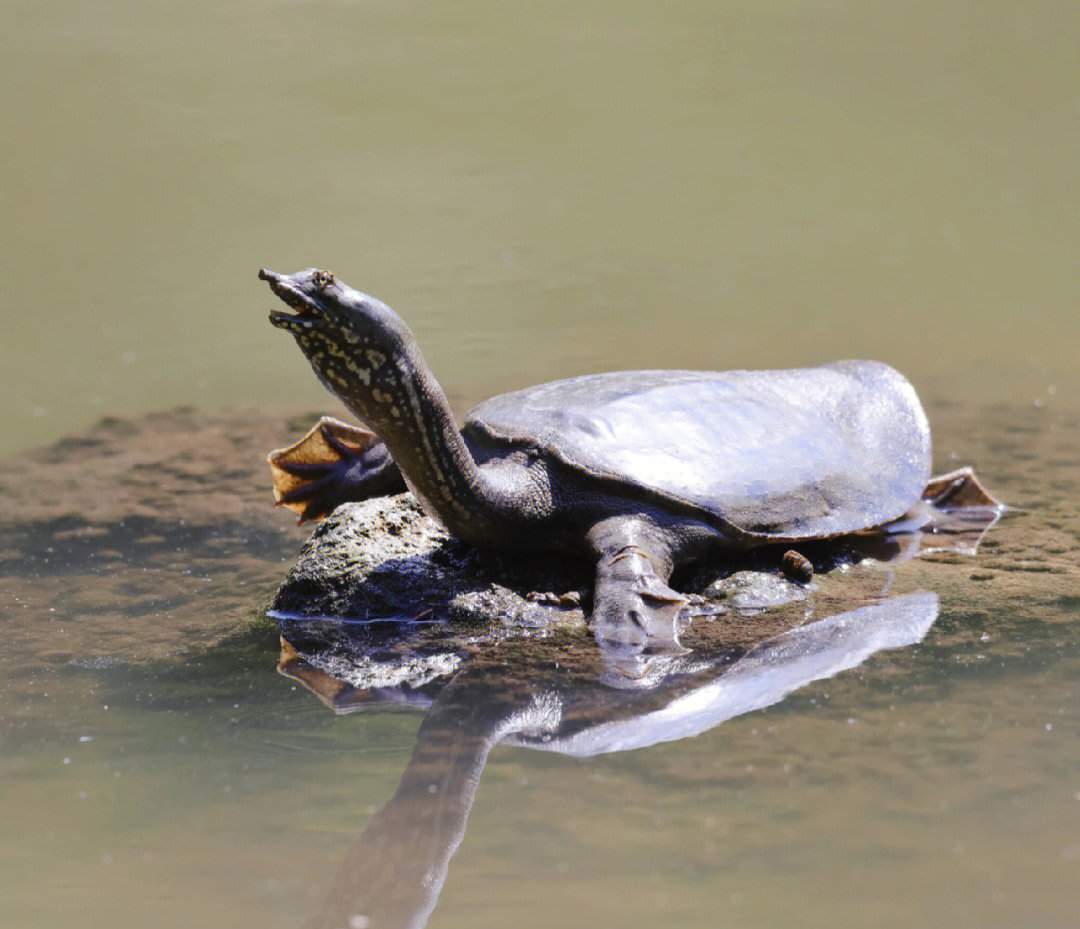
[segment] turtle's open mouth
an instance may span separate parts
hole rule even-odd
[[[271,312],[269,319],[274,326],[292,331],[310,327],[310,321],[318,317],[318,304],[307,296],[292,283],[287,276],[265,269],[259,269],[259,278],[268,282],[272,290],[293,312]]]

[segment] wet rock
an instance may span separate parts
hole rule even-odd
[[[288,617],[344,617],[365,620],[421,621],[434,619],[480,627],[491,623],[507,632],[540,631],[561,626],[585,626],[581,602],[582,568],[560,558],[530,557],[507,562],[452,539],[437,523],[424,515],[410,494],[342,505],[318,526],[272,600],[270,611]]]
[[[503,668],[517,646],[532,649],[559,641],[560,654],[597,652],[585,627],[590,604],[593,566],[586,559],[482,550],[460,542],[423,514],[410,493],[341,506],[317,527],[269,606],[294,654],[293,671],[303,666],[305,675],[325,674],[362,691],[404,686],[401,699],[421,698],[430,684],[483,652]],[[783,558],[778,546],[719,556],[672,581],[689,599],[677,622],[679,641],[692,654],[734,654],[807,621],[814,615],[834,615],[878,602],[895,583],[895,566],[908,562],[920,551],[921,535],[908,533],[818,542],[812,558],[792,550]],[[637,688],[652,674],[671,673],[659,657],[643,653],[643,668],[617,670]],[[936,552],[945,541],[932,534],[926,539]]]
[[[464,663],[487,659],[507,668],[521,649],[554,648],[565,662],[582,655],[599,660],[586,622],[593,568],[586,560],[556,556],[502,555],[458,542],[422,512],[410,494],[342,505],[317,526],[269,606],[289,647],[288,673],[305,675],[310,686],[326,689],[328,679],[349,686],[351,709],[362,691],[362,703],[391,698],[408,703],[422,702]],[[679,626],[686,647],[735,654],[804,620],[805,589],[780,577],[775,556],[770,560],[771,572],[745,569],[717,580],[715,572],[687,579],[689,602]],[[651,673],[670,673],[671,668],[660,659],[650,659]],[[336,708],[343,698],[332,684],[327,698]]]
[[[268,608],[297,635],[297,621],[307,621],[305,639],[314,633],[313,619],[354,620],[354,629],[364,624],[380,626],[383,645],[368,640],[364,647],[379,650],[389,641],[386,620],[394,624],[396,641],[407,638],[411,648],[422,648],[425,639],[453,639],[452,648],[471,640],[493,641],[509,635],[546,635],[557,629],[584,629],[591,585],[591,566],[582,560],[555,556],[501,556],[459,542],[423,513],[410,494],[342,505],[316,528]],[[690,580],[688,617],[714,616],[732,611],[759,612],[806,599],[806,589],[781,577],[775,567],[770,570],[742,570],[725,577]],[[439,626],[438,636],[425,630],[433,622]]]

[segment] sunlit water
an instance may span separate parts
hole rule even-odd
[[[1080,407],[1079,110],[1073,90],[1079,18],[1072,4],[767,5],[763,8],[579,6],[521,11],[504,5],[144,4],[13,4],[3,32],[5,338],[0,346],[0,604],[6,648],[0,657],[0,924],[9,925],[298,926],[333,909],[378,816],[430,810],[406,788],[424,708],[334,714],[296,679],[278,674],[279,631],[260,614],[306,534],[269,506],[264,451],[292,440],[311,422],[280,411],[334,410],[291,343],[264,323],[271,299],[253,275],[261,263],[288,270],[319,263],[405,314],[459,411],[494,391],[585,371],[631,367],[774,367],[863,355],[893,362],[916,382],[930,415],[939,470],[972,463],[997,495],[1017,507],[970,557],[922,558],[895,570],[890,595],[933,594],[937,615],[919,643],[889,650],[680,738],[600,753],[541,751],[520,737],[490,748],[428,926],[1073,926],[1080,922]],[[126,415],[184,404],[198,410],[131,420]]]

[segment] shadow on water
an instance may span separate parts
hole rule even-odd
[[[720,630],[688,656],[658,656],[657,665],[630,687],[614,687],[599,651],[580,636],[555,637],[507,652],[499,649],[476,656],[440,685],[359,688],[330,676],[299,655],[284,636],[279,671],[304,685],[340,714],[399,702],[425,708],[414,751],[392,799],[374,816],[341,865],[322,911],[304,925],[310,927],[366,926],[373,929],[424,926],[437,903],[453,853],[462,840],[488,753],[500,743],[580,757],[630,750],[698,735],[729,719],[774,704],[798,688],[856,666],[878,651],[919,643],[938,616],[938,596],[922,590],[881,600],[799,626],[744,648],[731,648]]]

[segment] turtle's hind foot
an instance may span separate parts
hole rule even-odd
[[[403,478],[378,436],[369,430],[350,425],[330,417],[324,417],[295,444],[271,452],[267,458],[272,473],[275,504],[290,509],[299,514],[299,522],[321,519],[342,503],[402,492],[406,489]]]

